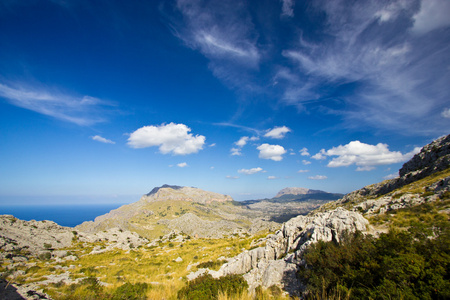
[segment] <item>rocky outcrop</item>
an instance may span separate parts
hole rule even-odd
[[[71,246],[73,235],[71,228],[61,226],[51,221],[26,221],[18,219],[10,215],[0,215],[0,249],[6,252],[18,251],[23,250],[32,254],[37,255],[43,251],[47,251],[50,249],[57,249]]]
[[[135,233],[114,228],[92,234],[79,231],[72,228],[61,226],[51,221],[26,221],[18,219],[10,215],[0,215],[0,247],[1,251],[0,258],[9,257],[14,261],[22,258],[26,260],[27,255],[37,256],[48,253],[52,257],[56,259],[67,258],[67,251],[57,249],[70,247],[74,241],[90,243],[103,242],[107,244],[103,249],[105,251],[117,248],[127,250],[148,243],[148,241]]]
[[[367,231],[368,221],[362,215],[356,212],[348,211],[342,208],[323,213],[319,213],[313,216],[298,216],[285,223],[280,230],[266,238],[266,246],[253,249],[242,253],[230,260],[217,271],[203,270],[189,276],[191,279],[207,271],[214,277],[219,277],[231,274],[243,274],[249,285],[250,289],[254,289],[258,286],[268,287],[276,285],[284,289],[294,295],[300,291],[301,283],[296,276],[297,270],[302,263],[301,259],[301,255],[310,244],[320,240],[327,241],[339,241],[346,230],[352,232],[356,230]]]

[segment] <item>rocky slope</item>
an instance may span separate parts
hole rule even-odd
[[[265,246],[241,253],[222,266],[219,271],[213,271],[206,269],[202,269],[189,275],[189,279],[193,279],[204,273],[209,273],[216,278],[229,274],[243,274],[251,289],[261,286],[267,288],[273,285],[279,286],[293,295],[300,295],[304,288],[301,281],[297,276],[299,268],[303,268],[302,254],[309,245],[320,240],[338,242],[345,231],[353,231],[358,230],[368,234],[377,234],[381,231],[386,230],[389,225],[389,220],[384,224],[371,225],[369,221],[386,213],[417,206],[424,203],[435,203],[439,209],[438,214],[447,214],[447,219],[450,211],[450,136],[445,136],[424,147],[421,151],[402,167],[399,178],[372,185],[351,193],[339,200],[324,205],[319,209],[306,216],[298,216],[288,221],[273,235],[267,237]]]
[[[273,222],[267,221],[263,212],[250,210],[243,206],[237,205],[230,196],[202,190],[197,188],[165,185],[153,189],[150,193],[143,195],[139,201],[113,210],[107,214],[97,217],[94,221],[86,222],[76,227],[79,230],[92,233],[115,227],[136,232],[143,236],[150,238],[155,238],[166,234],[172,230],[176,230],[196,237],[213,238],[219,238],[233,234],[254,233],[261,230],[274,229],[280,226]]]

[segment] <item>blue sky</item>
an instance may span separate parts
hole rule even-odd
[[[166,183],[200,188],[230,195],[237,200],[271,197],[284,187],[302,187],[345,193],[396,175],[399,168],[421,147],[436,138],[450,132],[450,0],[407,1],[216,1],[184,0],[174,1],[2,0],[0,5],[0,203],[55,203],[132,202],[155,187]]]

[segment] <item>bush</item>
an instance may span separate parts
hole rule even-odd
[[[112,294],[110,299],[113,300],[142,300],[147,299],[146,294],[150,286],[146,283],[138,283],[134,284],[128,283],[126,283],[116,289]]]
[[[198,278],[190,282],[189,282],[187,286],[178,291],[178,299],[201,300],[214,300],[218,298],[219,292],[226,294],[230,296],[241,293],[248,288],[247,282],[239,275],[229,275],[222,277],[218,279],[214,279],[211,275],[208,274]]]
[[[311,246],[303,255],[307,266],[298,273],[306,282],[310,295],[345,293],[352,299],[450,299],[450,227],[448,222],[442,222],[439,226],[429,230],[428,234],[424,234],[426,228],[413,227],[408,231],[399,231],[391,230],[388,234],[383,234],[377,239],[371,236],[365,236],[359,232],[345,235],[340,245],[334,242],[319,242]]]

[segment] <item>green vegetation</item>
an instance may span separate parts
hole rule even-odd
[[[310,291],[309,298],[321,298],[321,295],[344,295],[350,299],[450,299],[450,227],[448,221],[436,222],[435,227],[412,227],[407,231],[392,230],[386,234],[381,234],[378,239],[371,236],[366,236],[358,232],[346,235],[340,244],[333,242],[319,242],[310,247],[304,254],[307,267],[301,270],[299,275],[305,280]]]
[[[178,291],[178,299],[201,300],[213,300],[218,299],[219,293],[227,294],[228,296],[236,294],[240,294],[248,288],[248,285],[241,275],[228,275],[219,279],[215,279],[209,274],[198,278],[188,283],[188,285]]]

